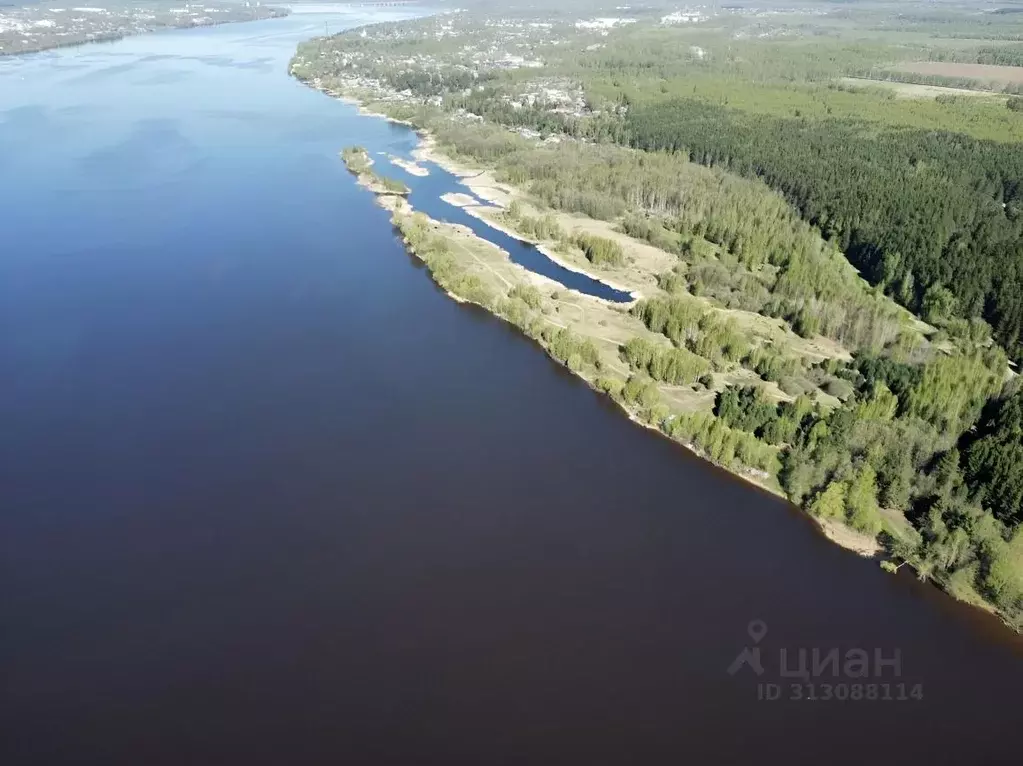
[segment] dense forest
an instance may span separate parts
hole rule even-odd
[[[761,178],[782,192],[803,217],[820,229],[826,238],[834,239],[866,277],[910,309],[921,313],[929,290],[943,287],[955,297],[945,310],[962,317],[983,317],[993,325],[996,337],[1016,360],[1023,354],[1023,154],[1017,145],[980,141],[954,133],[914,131],[877,131],[844,122],[786,120],[750,115],[692,100],[678,99],[630,110],[625,140],[640,149],[682,152],[697,162]]]

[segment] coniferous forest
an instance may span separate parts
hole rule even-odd
[[[877,130],[855,122],[809,121],[750,115],[692,100],[675,99],[631,110],[626,121],[628,142],[639,149],[683,152],[695,162],[761,178],[784,195],[807,221],[818,227],[826,238],[834,239],[862,274],[912,311],[923,313],[927,291],[940,287],[953,293],[950,311],[965,318],[980,317],[992,324],[996,338],[1016,360],[1023,351],[1023,153],[1018,144],[978,140],[958,133],[916,130]]]

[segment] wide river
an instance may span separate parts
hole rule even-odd
[[[489,764],[1018,763],[1023,667],[1019,644],[998,625],[904,574],[894,577],[825,541],[789,506],[734,479],[636,426],[500,321],[447,299],[396,240],[386,215],[344,169],[337,150],[357,142],[376,152],[407,153],[415,141],[409,130],[371,119],[288,78],[286,63],[300,40],[378,17],[367,9],[141,37],[0,62],[0,763],[53,765]],[[854,666],[803,680],[786,674],[835,650],[855,659],[860,648],[871,657],[868,679]],[[748,647],[752,667],[728,668]],[[875,667],[874,651],[901,664]]]

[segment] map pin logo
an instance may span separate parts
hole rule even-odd
[[[761,661],[760,648],[756,646],[767,634],[767,625],[763,620],[755,619],[748,623],[747,632],[749,636],[753,641],[754,647],[745,647],[733,661],[727,670],[729,675],[735,675],[740,669],[749,666],[757,676],[762,675],[764,671]]]
[[[763,620],[755,619],[748,624],[747,630],[748,634],[755,644],[759,643],[767,634],[767,625]]]

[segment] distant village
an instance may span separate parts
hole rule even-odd
[[[545,76],[544,52],[556,46],[581,45],[585,51],[604,47],[603,38],[616,28],[642,21],[669,26],[703,23],[718,13],[709,6],[684,7],[653,17],[648,11],[632,16],[630,6],[619,6],[615,11],[623,15],[576,19],[562,18],[540,21],[515,18],[479,19],[459,11],[413,22],[369,26],[358,31],[357,36],[368,44],[348,46],[328,53],[335,59],[330,85],[314,78],[314,85],[347,94],[357,93],[374,100],[394,103],[442,105],[442,87],[435,95],[423,97],[423,88],[403,87],[405,78],[432,78],[439,84],[461,84],[452,91],[466,96],[487,86],[488,74],[500,71],[521,70],[512,81],[504,80],[502,100],[515,110],[541,106],[547,111],[578,117],[592,114],[581,85],[565,78]],[[452,116],[466,120],[481,119],[461,109]],[[533,139],[540,134],[524,126],[516,131]],[[695,46],[690,50],[696,58],[703,58],[705,51]],[[402,47],[400,43],[416,41],[414,46]],[[293,65],[300,69],[305,63],[297,59]]]
[[[287,15],[288,10],[264,6],[257,0],[248,2],[225,4],[179,3],[157,2],[137,7],[116,7],[82,6],[65,8],[35,5],[17,8],[0,7],[0,55],[23,53],[102,40],[111,40],[164,28],[183,28],[261,19]]]

